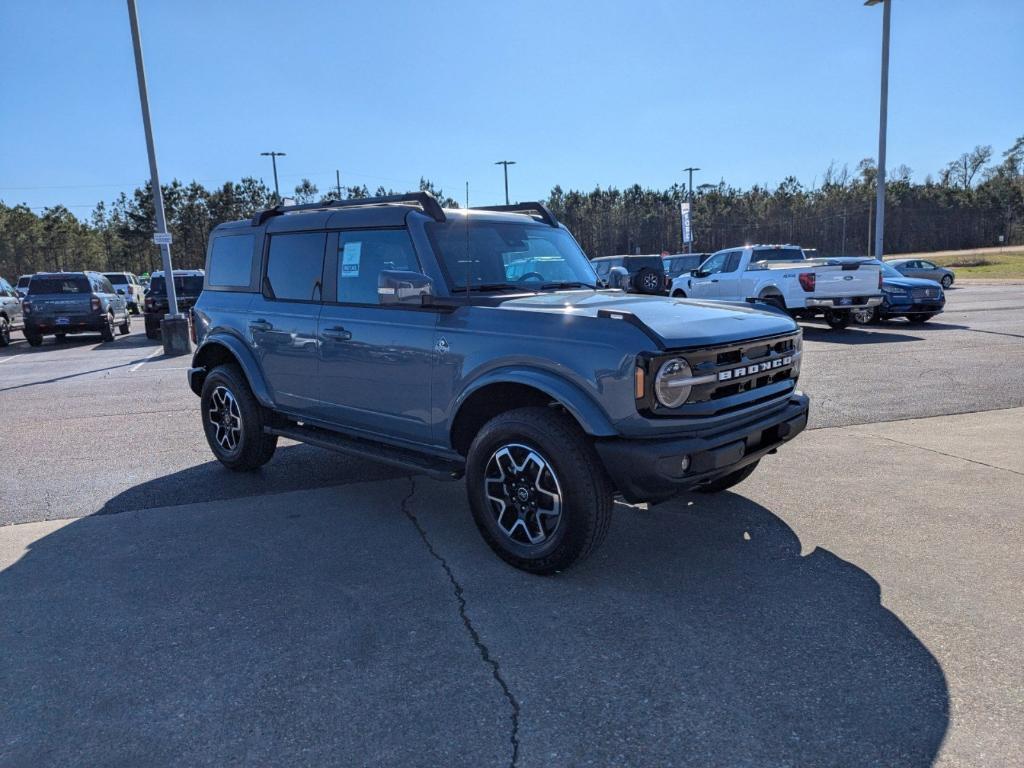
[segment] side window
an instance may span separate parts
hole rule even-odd
[[[104,277],[99,280],[102,289],[107,293],[115,293],[112,283],[106,278]]]
[[[381,271],[419,271],[420,267],[407,230],[357,230],[340,232],[338,240],[337,299],[339,303],[375,304],[379,303],[378,290],[378,276]]]
[[[736,251],[729,253],[722,270],[723,273],[730,273],[736,271],[740,262],[741,252]]]
[[[920,268],[928,270],[933,270],[937,268],[935,264],[927,261],[919,261]]]
[[[263,293],[270,299],[301,301],[319,301],[321,297],[324,254],[326,242],[326,233],[276,234],[270,237],[266,273],[263,283]]]
[[[701,267],[702,271],[709,274],[715,274],[723,271],[726,260],[730,254],[726,252],[722,252],[714,255],[708,258]]]
[[[211,246],[208,281],[211,286],[231,288],[248,288],[251,283],[255,235],[239,235],[237,236],[223,236],[215,238]]]

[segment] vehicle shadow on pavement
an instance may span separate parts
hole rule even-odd
[[[849,345],[859,345],[889,343],[900,343],[922,341],[924,337],[885,330],[875,330],[869,331],[850,326],[842,330],[834,330],[827,328],[803,325],[803,340],[834,344]],[[915,326],[912,330],[916,331],[922,330],[921,326]]]
[[[737,494],[687,497],[645,511],[620,506],[604,548],[573,570],[551,578],[533,577],[502,564],[482,543],[468,514],[463,485],[416,478],[350,486],[74,521],[30,543],[18,561],[0,573],[0,698],[9,710],[0,720],[0,764],[211,764],[508,765],[512,738],[522,765],[694,765],[931,766],[949,722],[949,695],[941,667],[912,631],[880,603],[879,585],[864,571],[821,548],[804,555],[795,533],[769,510]],[[162,488],[186,502],[185,487],[202,479],[186,469],[182,483]]]
[[[771,511],[737,494],[693,495],[645,511],[617,504],[615,521],[601,551],[580,566],[555,578],[534,578],[501,565],[476,539],[457,490],[417,479],[416,514],[464,588],[468,613],[520,705],[522,752],[536,765],[552,754],[551,763],[608,765],[931,766],[949,723],[949,694],[941,665],[908,627],[880,603],[879,585],[869,574],[820,547],[803,556],[796,534]]]

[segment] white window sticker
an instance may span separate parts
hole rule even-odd
[[[341,271],[341,278],[358,278],[360,268],[361,242],[346,242],[343,247]]]

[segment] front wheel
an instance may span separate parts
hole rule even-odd
[[[846,328],[849,323],[850,319],[849,313],[844,311],[826,311],[825,316],[825,320],[829,327],[835,330],[840,330]]]
[[[853,310],[851,313],[851,319],[858,324],[868,324],[874,321],[877,315],[877,309],[874,307],[866,307]]]
[[[603,540],[610,524],[614,492],[592,445],[571,417],[548,408],[528,407],[500,414],[484,425],[468,450],[466,475],[467,489],[474,520],[485,541],[499,557],[517,568],[535,574],[550,574],[567,568],[595,550]]]
[[[0,317],[0,347],[7,347],[10,343],[10,327],[9,322],[6,317]]]
[[[36,334],[25,331],[25,337],[29,345],[33,347],[37,347],[41,346],[43,342],[43,338],[41,334]]]
[[[263,408],[255,398],[241,370],[236,365],[223,365],[215,368],[207,376],[204,382],[201,397],[201,411],[204,430],[209,446],[218,460],[231,470],[247,471],[256,469],[269,461],[276,449],[277,436],[265,434],[263,430],[266,421]]]
[[[128,335],[131,330],[131,316],[126,309],[124,322],[120,324],[118,330],[121,335]]]
[[[731,473],[696,488],[697,491],[703,493],[717,493],[728,489],[738,484],[750,476],[757,468],[759,461],[755,462]]]

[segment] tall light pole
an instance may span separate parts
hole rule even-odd
[[[865,0],[864,6],[883,5],[882,51],[880,97],[879,144],[876,184],[875,247],[875,258],[882,259],[884,255],[883,247],[885,212],[885,186],[888,84],[891,0]]]
[[[174,279],[170,249],[171,237],[167,230],[162,193],[158,171],[148,98],[148,93],[135,0],[127,0],[142,115],[150,170],[156,229],[153,240],[160,248],[168,301],[168,315],[161,321],[161,333],[165,355],[189,354],[191,347],[187,319],[179,314]]]
[[[505,205],[509,205],[508,177],[508,166],[516,164],[516,161],[501,160],[494,163],[497,165],[504,165]]]
[[[281,199],[279,192],[278,181],[278,176],[276,166],[276,157],[281,156],[286,156],[285,152],[270,151],[268,152],[260,152],[261,156],[271,156],[272,161],[275,189],[275,197],[279,203]]]
[[[701,170],[700,168],[694,167],[683,168],[683,171],[689,174],[687,202],[692,204],[693,180],[693,172]],[[692,253],[692,235],[690,239],[686,244],[687,246],[687,253]]]

